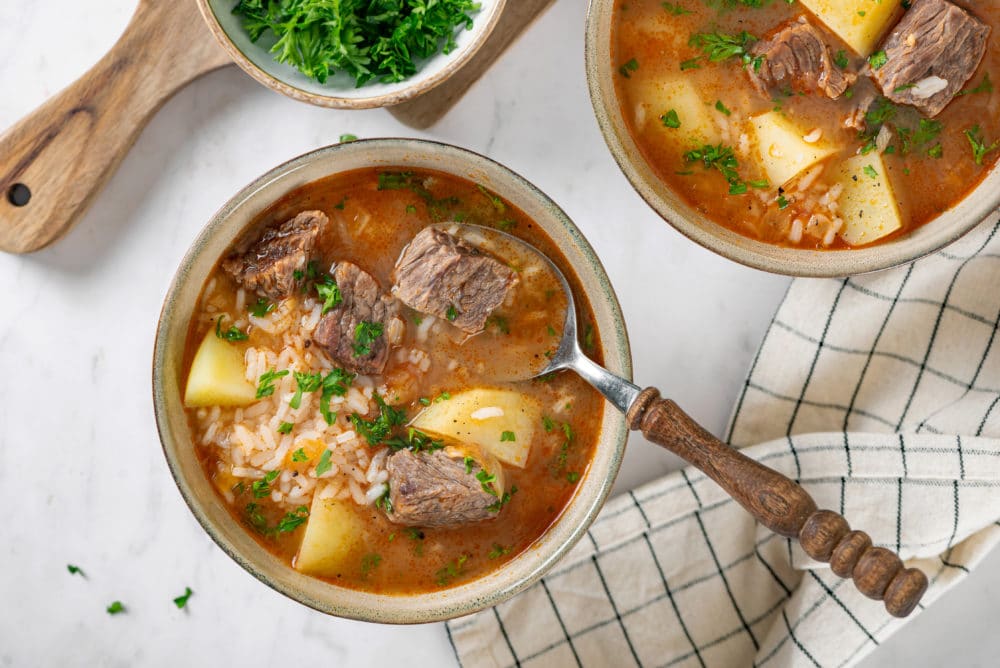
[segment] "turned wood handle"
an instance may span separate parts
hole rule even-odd
[[[193,0],[141,0],[126,30],[114,47],[86,74],[0,136],[0,250],[17,253],[36,251],[58,239],[78,220],[117,167],[152,114],[179,88],[201,75],[231,62],[209,33]]]
[[[663,446],[697,467],[716,482],[762,524],[780,535],[798,539],[805,552],[816,560],[829,563],[833,572],[841,577],[853,579],[859,591],[869,598],[883,601],[888,612],[897,617],[906,617],[916,608],[928,585],[927,577],[919,569],[905,568],[898,556],[885,548],[873,547],[871,538],[862,531],[853,531],[843,517],[831,510],[819,510],[811,496],[799,485],[785,476],[751,459],[712,436],[670,400],[662,399],[656,389],[650,388],[643,391],[628,412],[629,429],[640,430],[651,441]]]

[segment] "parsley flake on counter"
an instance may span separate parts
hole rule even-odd
[[[185,587],[185,593],[173,599],[174,603],[178,609],[184,609],[193,593],[193,592],[189,587]]]
[[[86,578],[85,572],[79,567],[71,564],[67,564],[67,568],[68,572],[72,575],[79,575],[84,578]]]
[[[106,608],[106,612],[110,615],[114,615],[124,613],[126,609],[124,605],[119,601],[115,600]]]

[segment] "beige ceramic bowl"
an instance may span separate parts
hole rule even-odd
[[[321,84],[307,77],[293,67],[275,61],[269,49],[274,40],[270,33],[264,36],[256,43],[251,42],[241,23],[241,18],[233,13],[234,0],[197,0],[199,8],[215,38],[241,68],[260,83],[289,97],[323,107],[350,109],[361,109],[396,105],[425,93],[446,80],[472,58],[485,42],[495,27],[507,0],[479,0],[481,10],[472,16],[474,23],[471,29],[461,31],[456,37],[457,47],[449,54],[440,53],[423,63],[419,71],[411,77],[399,83],[382,83],[374,81],[360,88],[355,87],[354,79],[344,74],[332,75],[325,84]]]
[[[183,259],[167,295],[158,326],[153,363],[153,394],[156,420],[166,458],[177,485],[194,515],[217,544],[250,573],[279,592],[318,610],[338,616],[387,623],[420,623],[458,617],[499,603],[528,587],[554,565],[586,531],[609,494],[624,454],[627,432],[623,416],[609,406],[602,420],[600,438],[594,458],[573,499],[558,521],[528,550],[491,575],[455,588],[417,596],[376,595],[348,589],[300,574],[259,546],[244,526],[231,516],[203,471],[197,457],[182,404],[184,344],[190,320],[205,279],[223,253],[260,212],[287,193],[303,185],[338,172],[374,166],[410,169],[434,169],[478,182],[519,207],[559,245],[591,300],[607,368],[627,379],[631,374],[629,345],[617,298],[593,249],[562,210],[534,186],[506,168],[482,156],[444,144],[404,139],[380,139],[353,142],[317,150],[277,167],[243,189],[214,216]]]
[[[586,31],[586,69],[592,103],[604,137],[616,161],[640,196],[665,220],[687,237],[706,248],[739,263],[769,272],[804,277],[840,277],[876,271],[905,264],[942,248],[955,241],[987,218],[995,222],[1000,216],[1000,167],[995,168],[980,186],[955,207],[912,233],[884,244],[855,250],[833,251],[812,251],[778,247],[747,238],[706,219],[669,188],[651,169],[627,129],[615,91],[612,52],[612,22],[615,0],[590,0]]]

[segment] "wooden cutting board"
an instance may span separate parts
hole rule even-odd
[[[61,238],[80,219],[116,169],[150,119],[174,93],[201,76],[232,62],[212,37],[193,1],[141,0],[123,36],[101,60],[81,78],[0,135],[0,250],[11,253],[25,253],[39,250]],[[554,0],[514,0],[508,4],[494,32],[473,59],[446,82],[422,96],[389,110],[401,122],[416,129],[428,128],[444,116],[517,38]]]

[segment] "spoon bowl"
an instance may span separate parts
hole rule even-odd
[[[566,300],[566,315],[558,348],[543,357],[549,362],[538,368],[527,366],[519,376],[508,371],[507,380],[524,380],[564,370],[575,371],[626,415],[629,429],[641,431],[646,438],[681,457],[711,478],[765,526],[782,536],[798,539],[807,554],[818,561],[829,562],[834,573],[842,577],[851,577],[860,591],[870,598],[884,601],[887,612],[898,617],[908,616],[917,606],[928,585],[926,574],[916,568],[906,568],[898,556],[885,548],[873,547],[870,537],[859,531],[854,531],[842,516],[832,510],[820,510],[806,490],[794,481],[733,449],[713,436],[685,413],[673,401],[662,399],[655,388],[642,389],[596,364],[585,355],[579,343],[575,303],[570,285],[558,267],[540,250],[506,232],[478,226],[454,224],[449,231],[479,249],[511,262],[512,257],[544,268],[555,277]]]

